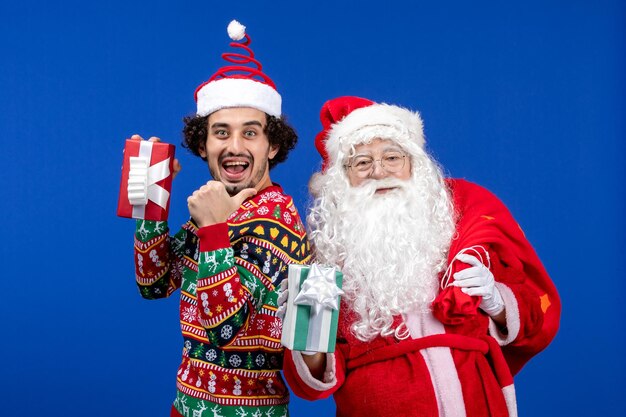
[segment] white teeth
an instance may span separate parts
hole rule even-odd
[[[239,161],[234,161],[232,162],[228,162],[224,163],[224,166],[235,166],[240,165],[245,166],[249,164],[247,162]]]

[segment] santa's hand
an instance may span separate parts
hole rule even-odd
[[[494,276],[482,262],[474,256],[466,254],[460,254],[455,257],[462,262],[471,265],[471,267],[454,274],[454,281],[452,285],[460,287],[463,292],[471,296],[481,296],[482,300],[479,306],[484,312],[493,317],[498,315],[504,311],[504,302],[498,289],[496,288]]]
[[[289,296],[288,283],[288,279],[283,279],[279,285],[279,295],[277,299],[277,316],[282,322],[284,319],[287,308],[287,301]],[[305,356],[312,356],[318,354],[318,352],[310,351],[300,351],[301,354]]]
[[[224,184],[218,181],[209,181],[193,193],[188,199],[188,206],[190,215],[196,222],[199,227],[203,227],[219,223],[225,222],[230,214],[239,208],[240,205],[247,199],[255,195],[257,191],[253,188],[248,188],[244,189],[234,196],[230,196],[227,192]]]
[[[283,279],[279,286],[279,295],[277,299],[277,317],[283,322],[285,315],[287,307],[287,302],[289,294],[288,287],[288,279]]]

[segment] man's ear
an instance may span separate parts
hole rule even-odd
[[[203,158],[207,158],[206,145],[206,144],[201,142],[198,146],[198,151],[199,155]]]
[[[268,155],[268,159],[270,160],[274,158],[280,149],[280,145],[276,144],[272,145],[270,145],[270,150]]]

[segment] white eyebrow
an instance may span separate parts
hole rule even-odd
[[[383,152],[393,151],[404,152],[402,148],[398,146],[391,145],[383,149]]]
[[[393,145],[389,145],[382,149],[382,153],[393,151],[404,153],[404,151],[398,146]],[[353,157],[368,156],[372,157],[371,151],[366,151],[364,152],[355,154]]]

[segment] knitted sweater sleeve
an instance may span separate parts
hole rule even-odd
[[[136,281],[142,298],[151,299],[166,298],[180,287],[183,267],[184,249],[184,244],[187,237],[187,230],[183,228],[174,236],[170,236],[167,222],[161,221],[137,220],[134,243],[134,257]]]

